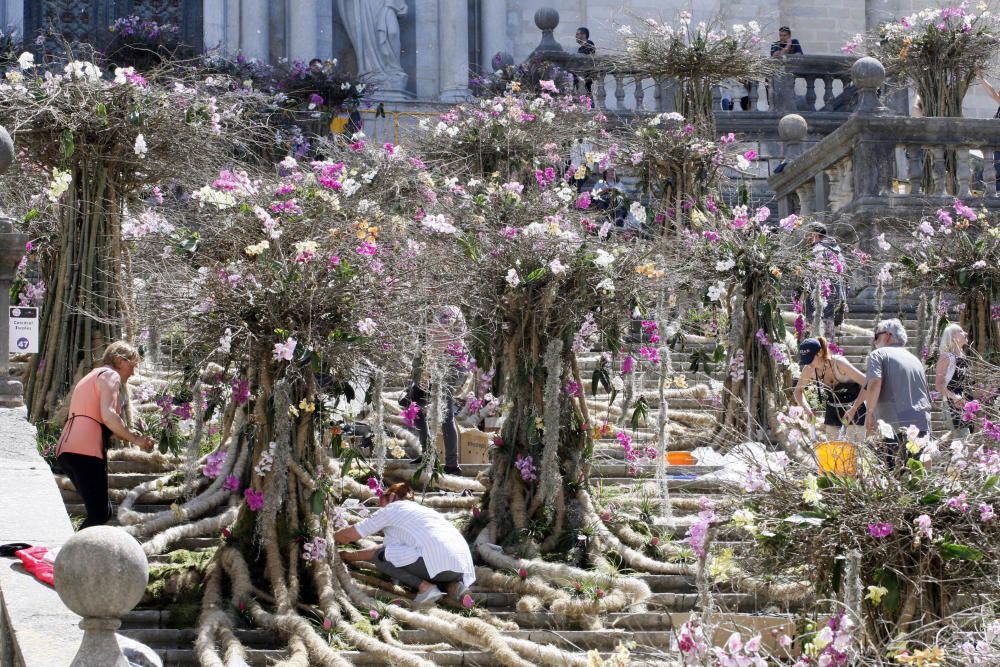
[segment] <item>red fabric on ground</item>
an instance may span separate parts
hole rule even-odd
[[[26,570],[34,575],[38,580],[51,586],[54,586],[53,564],[44,560],[44,556],[48,551],[47,547],[36,546],[15,552],[15,554],[22,562]]]

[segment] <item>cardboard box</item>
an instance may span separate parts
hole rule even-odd
[[[490,463],[490,458],[489,454],[492,447],[492,435],[476,429],[465,429],[460,432],[459,441],[459,464],[486,464]]]

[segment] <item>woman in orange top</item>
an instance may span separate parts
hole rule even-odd
[[[88,514],[80,529],[104,524],[111,518],[112,510],[108,495],[106,452],[112,435],[151,451],[154,443],[152,438],[132,432],[126,425],[120,415],[124,402],[121,392],[140,360],[137,350],[127,343],[115,342],[106,349],[100,367],[94,369],[78,382],[71,395],[68,418],[57,446],[57,461],[83,499]]]

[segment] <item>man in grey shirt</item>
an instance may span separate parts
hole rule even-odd
[[[883,456],[890,468],[902,463],[906,436],[900,433],[911,426],[916,426],[921,436],[930,433],[930,418],[931,400],[923,366],[920,360],[904,347],[907,341],[907,334],[899,319],[890,319],[879,322],[874,331],[874,349],[868,356],[866,375],[865,399],[867,406],[866,429],[868,437],[875,436],[878,420],[884,421],[892,427],[895,437],[886,441],[887,450]]]

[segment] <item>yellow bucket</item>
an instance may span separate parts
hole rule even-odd
[[[820,472],[826,474],[834,474],[840,476],[855,476],[857,472],[857,450],[855,445],[847,441],[831,441],[816,444],[816,453]]]

